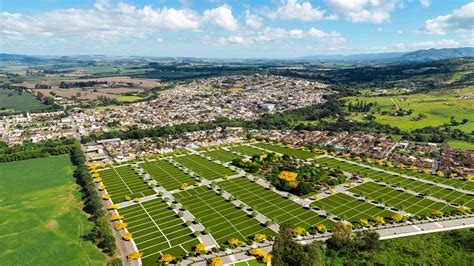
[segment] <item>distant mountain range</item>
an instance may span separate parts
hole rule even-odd
[[[298,63],[324,62],[325,63],[350,63],[354,64],[375,63],[391,63],[420,62],[462,57],[474,57],[474,47],[464,47],[462,48],[445,48],[439,49],[419,50],[411,52],[400,52],[346,55],[319,55],[285,59],[241,59],[237,58],[219,59],[201,58],[179,57],[157,57],[135,56],[115,56],[93,55],[61,56],[37,56],[0,53],[0,66],[20,64],[29,65],[54,64],[68,64],[72,63],[87,64],[94,64],[102,62],[128,63],[169,61],[185,63],[238,63],[242,64],[277,63],[283,63],[287,64]]]
[[[474,57],[474,47],[464,47],[462,48],[447,48],[437,49],[419,50],[411,52],[400,52],[382,53],[366,54],[344,55],[321,55],[301,57],[297,59],[309,61],[336,61],[359,62],[369,62],[373,61],[392,62],[421,61],[428,61],[461,57]]]

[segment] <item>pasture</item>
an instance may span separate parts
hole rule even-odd
[[[23,92],[20,94],[15,90],[0,88],[0,114],[4,112],[33,112],[38,111],[45,110],[49,107],[35,98],[31,93]]]
[[[5,163],[0,163],[0,200],[2,205],[0,213],[0,264],[9,265],[104,265],[108,262],[102,252],[90,241],[86,240],[86,236],[91,233],[94,226],[82,209],[80,188],[72,175],[74,168],[68,156],[51,157]]]

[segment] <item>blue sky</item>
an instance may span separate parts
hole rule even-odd
[[[0,52],[43,55],[67,55],[90,54],[124,55],[210,57],[221,58],[284,58],[309,55],[393,52],[433,48],[474,46],[474,2],[462,0],[276,0],[265,1],[259,0],[200,1],[184,0],[180,1],[160,0],[118,0],[0,0]]]

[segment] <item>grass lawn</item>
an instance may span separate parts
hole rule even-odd
[[[436,210],[443,211],[453,210],[454,208],[445,204],[435,201],[418,197],[411,194],[371,182],[369,182],[349,189],[349,191],[363,196],[368,199],[377,201],[385,204],[388,206],[392,206],[412,214],[419,215],[430,215],[432,211]]]
[[[368,169],[364,167],[343,162],[330,158],[322,158],[317,160],[318,163],[350,173],[368,177],[378,181],[381,181],[407,189],[447,201],[466,206],[470,208],[474,208],[474,196],[438,186],[415,180],[413,180],[403,177],[391,175],[383,172],[371,169]]]
[[[447,143],[452,147],[458,149],[465,150],[474,151],[474,144],[469,142],[456,140],[447,141],[449,142]]]
[[[173,196],[188,210],[203,224],[205,228],[209,229],[212,236],[220,245],[225,244],[230,238],[236,238],[242,241],[246,241],[250,237],[257,233],[261,233],[271,237],[275,234],[272,230],[262,225],[255,219],[248,216],[244,211],[237,208],[231,203],[227,201],[221,196],[206,187],[200,187],[193,189],[173,194]]]
[[[142,197],[147,195],[151,195],[155,193],[149,186],[130,166],[126,165],[103,170],[100,170],[99,173],[103,183],[106,187],[107,192],[110,194],[112,199],[114,203],[118,203],[126,201],[124,196],[130,196],[132,199],[136,197]]]
[[[144,99],[142,98],[144,97],[136,96],[120,96],[116,98],[117,101],[123,103],[129,103],[134,102],[140,100]]]
[[[243,146],[238,146],[230,148],[230,150],[235,151],[248,156],[252,156],[257,155],[264,154],[265,152],[256,148],[246,145],[241,145]]]
[[[80,190],[72,175],[74,167],[70,162],[69,155],[5,163],[0,163],[0,198],[1,204],[0,217],[0,264],[9,265],[106,265],[106,258],[92,242],[82,239],[91,232],[94,224],[87,220],[87,215],[81,210],[82,206]]]
[[[295,226],[300,226],[308,229],[312,226],[320,223],[325,224],[328,229],[332,226],[333,222],[327,219],[320,217],[316,212],[303,208],[303,206],[297,203],[283,197],[276,193],[250,181],[244,177],[242,178],[237,178],[222,182],[217,183],[224,191],[229,193],[268,218],[278,223],[288,222]]]
[[[263,143],[260,143],[256,144],[252,144],[254,145],[267,150],[279,153],[293,156],[299,159],[307,159],[312,157],[316,155],[315,153],[308,151],[300,150],[292,148],[287,147],[277,146],[270,144]]]
[[[225,167],[210,161],[198,155],[189,155],[187,156],[175,157],[174,160],[195,173],[204,178],[210,180],[214,180],[226,176],[231,176],[237,173]]]
[[[176,256],[180,256],[192,251],[192,248],[200,242],[192,233],[191,229],[185,225],[181,218],[178,218],[175,212],[169,208],[168,204],[160,199],[157,199],[119,209],[119,213],[124,216],[124,222],[128,223],[127,230],[132,233],[135,242],[139,251],[143,253],[142,261],[144,265],[156,265],[157,260],[164,254],[168,253]]]
[[[240,156],[228,151],[224,150],[214,150],[212,151],[211,151],[203,153],[203,155],[211,157],[220,161],[223,163],[229,162],[236,158],[241,158]]]
[[[249,260],[243,261],[231,264],[229,265],[234,266],[263,266],[267,265],[267,264],[259,262],[255,259],[251,259]]]
[[[182,183],[186,183],[191,186],[195,181],[195,180],[185,173],[167,161],[163,160],[159,160],[157,161],[153,161],[141,164],[140,165],[146,172],[162,186],[169,191],[179,189]]]
[[[467,99],[462,97],[466,95],[474,92],[474,87],[469,87],[463,89],[436,91],[424,94],[415,94],[403,96],[369,97],[352,97],[346,98],[348,101],[354,103],[356,99],[367,102],[378,102],[381,111],[393,112],[397,109],[396,105],[404,110],[414,109],[413,114],[400,117],[401,116],[380,115],[376,110],[374,114],[376,117],[375,121],[380,123],[398,127],[403,130],[412,130],[429,126],[438,126],[444,123],[449,123],[452,115],[458,122],[465,118],[469,120],[466,124],[453,127],[458,128],[466,132],[472,132],[474,129],[474,99]],[[370,113],[353,113],[347,118],[360,121],[363,120],[363,116]],[[411,119],[415,117],[420,113],[424,113],[427,117],[417,121]]]
[[[385,217],[390,217],[395,214],[394,212],[380,208],[372,204],[365,202],[359,200],[351,196],[342,193],[338,193],[327,197],[313,202],[312,206],[316,206],[327,211],[331,214],[333,214],[345,220],[352,222],[357,222],[364,218],[369,219],[377,215]]]

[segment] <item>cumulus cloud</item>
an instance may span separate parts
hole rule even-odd
[[[261,28],[263,24],[262,19],[262,18],[256,15],[252,14],[251,14],[249,10],[246,10],[245,13],[246,26],[250,27],[252,29],[257,29]]]
[[[417,30],[418,32],[427,34],[444,35],[449,31],[473,31],[474,19],[474,1],[454,10],[452,13],[446,15],[440,16],[436,18],[427,20],[423,26]]]
[[[202,22],[199,14],[192,10],[168,8],[155,9],[149,5],[139,8],[128,4],[122,3],[112,6],[106,1],[100,1],[95,4],[93,9],[66,9],[56,10],[36,15],[25,15],[18,13],[14,13],[4,12],[0,13],[0,32],[8,37],[41,36],[64,38],[71,37],[81,37],[99,40],[114,39],[125,37],[145,37],[156,31],[196,31],[201,29]]]
[[[389,20],[391,16],[391,12],[396,8],[396,3],[392,1],[378,0],[326,0],[329,4],[335,11],[343,14],[346,18],[348,20],[352,22],[364,22],[380,24]]]
[[[424,8],[428,8],[430,6],[431,2],[431,0],[420,0],[420,5]]]
[[[231,31],[236,31],[239,27],[237,20],[233,17],[231,7],[228,5],[223,5],[214,9],[204,11],[204,21],[207,21],[220,28]]]
[[[298,2],[298,0],[289,0],[275,11],[270,12],[267,14],[269,18],[273,19],[288,20],[300,20],[306,22],[316,21],[325,19],[332,20],[337,19],[337,16],[333,15],[325,16],[326,11],[318,8],[314,8],[310,2]]]
[[[203,40],[206,44],[221,45],[247,45],[255,43],[270,42],[282,40],[301,39],[307,39],[319,41],[328,44],[339,44],[345,42],[345,39],[337,32],[325,32],[313,27],[306,31],[299,29],[294,29],[288,30],[283,28],[265,27],[258,31],[252,31],[230,36],[213,39],[208,36]]]

